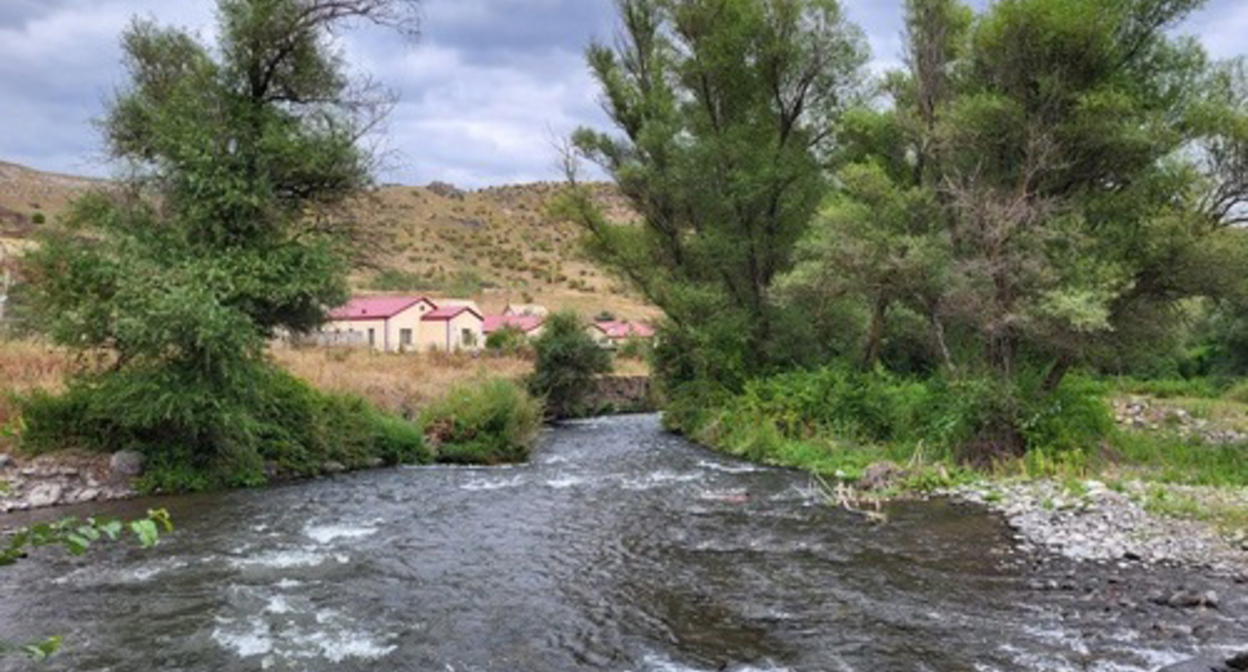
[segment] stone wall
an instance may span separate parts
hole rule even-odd
[[[596,380],[596,389],[589,395],[586,405],[594,415],[608,415],[618,413],[651,412],[658,410],[659,405],[649,376],[604,376]]]

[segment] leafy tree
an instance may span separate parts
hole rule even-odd
[[[587,332],[582,320],[575,312],[565,311],[553,314],[546,320],[543,332],[533,343],[536,354],[535,370],[529,381],[529,389],[536,396],[545,398],[548,411],[556,417],[575,417],[583,414],[585,397],[592,389],[595,376],[611,371],[611,361],[609,353],[599,346]]]
[[[729,385],[793,357],[785,348],[794,321],[781,315],[771,293],[774,279],[789,268],[793,247],[806,229],[827,187],[821,161],[829,154],[832,124],[845,106],[857,100],[866,53],[860,32],[846,21],[836,0],[620,0],[617,4],[623,31],[616,45],[595,44],[588,49],[588,61],[603,90],[604,106],[619,132],[618,136],[581,128],[573,137],[573,149],[609,174],[641,218],[641,226],[613,224],[594,206],[589,189],[578,186],[574,161],[569,160],[570,191],[563,208],[584,228],[591,255],[625,277],[667,315],[671,332],[664,343],[696,342],[686,369]]]
[[[330,44],[330,30],[357,19],[411,29],[413,4],[406,0],[219,0],[219,43],[213,47],[183,31],[136,20],[121,38],[131,83],[118,93],[102,126],[111,154],[127,171],[123,189],[84,198],[76,204],[66,227],[49,230],[25,261],[41,323],[56,342],[103,356],[113,364],[105,374],[80,376],[71,382],[71,397],[124,408],[126,413],[92,428],[98,444],[132,443],[151,454],[176,449],[194,455],[196,467],[230,472],[230,482],[253,482],[260,477],[256,412],[271,403],[269,383],[280,384],[263,351],[270,337],[311,330],[323,320],[325,309],[346,299],[342,220],[335,208],[368,184],[371,158],[359,142],[386,110],[388,98],[374,86],[348,78],[341,55]]]
[[[1179,321],[1186,300],[1200,296],[1241,302],[1248,254],[1237,229],[1248,193],[1244,97],[1225,93],[1242,79],[1240,66],[1211,66],[1199,44],[1165,32],[1200,4],[1194,0],[1003,0],[977,15],[953,0],[907,1],[908,70],[891,74],[885,83],[892,107],[853,113],[841,131],[839,186],[810,235],[798,245],[800,263],[784,283],[796,297],[820,292],[855,296],[870,315],[862,360],[870,364],[878,352],[883,312],[895,304],[926,317],[933,354],[956,376],[990,376],[992,389],[1029,394],[1054,392],[1071,366],[1108,360],[1163,340]],[[1016,399],[997,404],[1001,417],[984,422],[982,446],[991,451],[1018,452],[1025,446]]]

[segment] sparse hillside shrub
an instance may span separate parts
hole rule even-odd
[[[496,464],[522,461],[526,459],[540,428],[543,414],[542,404],[514,382],[495,379],[482,384],[455,388],[445,397],[426,408],[421,415],[421,425],[435,447],[437,461],[450,463]]]
[[[41,225],[46,223],[46,215],[42,212],[35,212],[31,218],[32,223],[36,225]]]
[[[529,381],[529,389],[534,395],[545,398],[549,412],[557,418],[577,417],[586,413],[585,400],[593,386],[594,376],[611,371],[610,355],[593,341],[579,316],[570,310],[552,314],[547,320],[543,333],[533,343],[536,354],[535,370]]]

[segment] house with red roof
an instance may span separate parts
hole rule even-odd
[[[328,321],[322,329],[322,341],[328,344],[355,345],[366,345],[375,350],[387,352],[398,352],[415,350],[419,347],[422,318],[425,314],[435,311],[438,306],[424,296],[374,296],[352,298],[348,303],[330,311]]]
[[[421,325],[419,342],[421,349],[451,351],[480,349],[484,344],[483,324],[484,319],[481,313],[471,305],[445,305],[425,313],[421,318]]]
[[[591,337],[603,347],[616,347],[627,341],[637,339],[651,339],[656,335],[653,327],[644,323],[616,320],[593,321],[588,330]]]
[[[544,318],[536,315],[505,315],[488,316],[484,317],[483,332],[487,339],[490,334],[509,328],[516,329],[529,338],[535,338],[540,335],[544,328]]]

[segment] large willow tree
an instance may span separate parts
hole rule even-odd
[[[793,246],[805,231],[828,187],[821,161],[827,154],[834,121],[846,105],[855,102],[866,52],[859,31],[847,23],[836,0],[619,0],[622,31],[613,47],[598,43],[588,50],[589,63],[602,88],[604,107],[618,130],[613,135],[582,128],[573,138],[574,149],[608,172],[640,217],[640,224],[610,222],[593,205],[586,190],[572,190],[570,215],[586,229],[591,254],[622,275],[665,312],[670,326],[664,337],[665,372],[678,378],[708,377],[730,385],[788,359],[784,344],[792,342],[793,325],[778,311],[771,296],[773,281],[789,267]]]
[[[259,418],[275,415],[273,388],[281,377],[265,360],[265,343],[275,334],[310,330],[347,294],[337,205],[369,183],[371,157],[359,143],[387,107],[385,93],[365,82],[352,81],[329,33],[347,22],[366,21],[414,30],[414,4],[405,0],[219,0],[219,44],[207,45],[189,33],[137,20],[122,37],[129,82],[116,96],[102,125],[107,147],[125,176],[118,188],[81,200],[64,228],[51,232],[25,262],[41,324],[56,342],[100,357],[109,368],[76,377],[60,412],[32,412],[32,436],[57,433],[106,448],[138,447],[172,467],[257,475],[259,442],[293,440],[273,433]]]
[[[988,377],[1005,407],[1015,395],[1052,392],[1072,366],[1148,349],[1165,339],[1182,317],[1183,301],[1201,296],[1243,302],[1248,254],[1242,225],[1248,196],[1242,66],[1210,63],[1199,43],[1168,31],[1202,3],[1197,0],[1000,0],[978,15],[954,0],[907,0],[908,68],[886,80],[891,106],[856,112],[842,131],[841,188],[825,206],[812,232],[799,246],[799,264],[783,285],[797,299],[831,295],[867,306],[871,326],[863,330],[860,360],[869,366],[878,360],[889,314],[910,315],[927,329],[930,358],[956,377]],[[1015,452],[1022,443],[1007,407],[1001,425],[985,428],[986,445]]]

